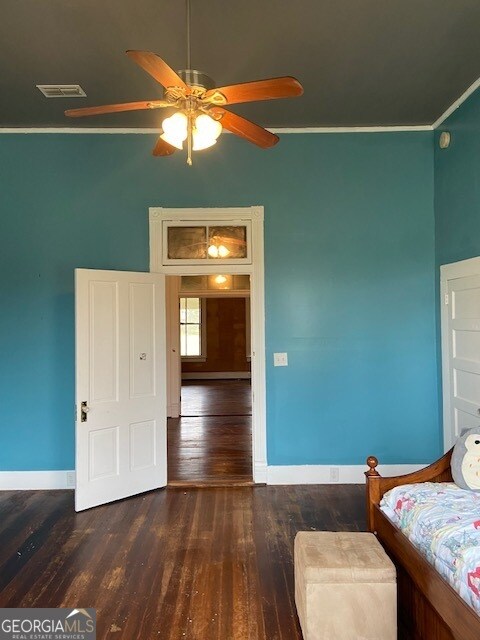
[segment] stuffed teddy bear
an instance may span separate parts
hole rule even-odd
[[[469,430],[459,437],[454,447],[451,462],[452,477],[457,485],[462,488],[480,492],[480,426]]]

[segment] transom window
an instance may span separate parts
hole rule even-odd
[[[250,240],[251,230],[249,221],[238,223],[220,221],[210,224],[206,224],[182,221],[183,222],[164,221],[164,264],[201,264],[219,262],[227,264],[238,264],[251,262],[250,251]]]
[[[232,291],[250,292],[250,275],[243,275],[213,274],[211,275],[195,275],[181,276],[181,283],[180,288],[181,292],[196,295],[211,294],[216,291]]]

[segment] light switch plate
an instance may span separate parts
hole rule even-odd
[[[288,357],[287,353],[274,353],[274,365],[275,367],[282,366],[288,366]]]

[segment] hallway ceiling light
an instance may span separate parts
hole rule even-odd
[[[218,285],[224,284],[227,280],[226,276],[222,275],[217,275],[215,278],[215,283],[220,284]]]

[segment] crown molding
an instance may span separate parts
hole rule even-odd
[[[111,128],[107,127],[91,128],[53,127],[0,127],[0,134],[85,134],[89,135],[100,134],[135,134],[159,135],[163,130],[159,128]],[[341,133],[380,133],[401,132],[432,131],[432,125],[401,125],[399,126],[339,127],[294,127],[290,128],[274,127],[266,127],[269,132],[281,134],[318,134]],[[230,134],[229,130],[223,133]]]
[[[433,131],[443,124],[445,120],[461,106],[480,86],[480,78],[478,78],[442,115],[432,124]]]
[[[103,127],[91,128],[83,127],[81,128],[67,127],[0,127],[0,134],[72,134],[132,134],[160,134],[163,130],[159,128],[115,128]]]
[[[432,131],[436,129],[473,94],[480,86],[480,77],[431,125],[358,126],[344,127],[266,127],[270,132],[280,134],[315,134],[348,133],[379,133]],[[88,135],[97,134],[110,134],[114,135],[123,134],[136,135],[140,134],[157,135],[162,132],[162,128],[140,128],[84,127],[80,128],[70,127],[0,127],[0,134],[84,134]]]
[[[273,127],[268,129],[271,133],[288,134],[318,134],[341,133],[382,133],[401,132],[432,131],[432,125],[393,125],[391,126],[362,126],[340,127],[306,127],[284,128],[277,128]]]

